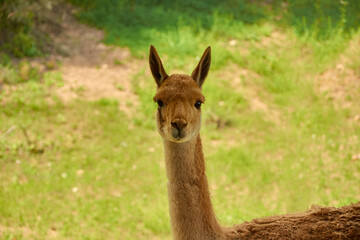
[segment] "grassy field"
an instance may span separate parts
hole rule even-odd
[[[243,4],[232,1],[220,6],[213,1],[191,5],[193,1],[182,1],[185,7],[176,1],[172,5],[160,4],[155,7],[148,6],[146,1],[128,3],[93,0],[78,13],[79,19],[105,30],[105,43],[129,47],[133,58],[143,63],[131,75],[132,89],[139,101],[137,105],[128,104],[131,116],[119,110],[119,99],[105,98],[92,101],[81,99],[64,103],[55,92],[64,84],[61,71],[49,71],[40,77],[35,68],[26,69],[26,60],[18,65],[12,64],[5,55],[1,56],[1,79],[4,83],[4,90],[0,92],[0,239],[171,239],[162,141],[156,130],[154,113],[157,105],[151,101],[155,91],[155,84],[149,73],[146,61],[149,44],[155,44],[168,73],[180,72],[191,73],[206,46],[212,45],[212,68],[203,88],[206,102],[203,108],[203,124],[201,132],[207,164],[207,170],[215,211],[222,225],[232,225],[258,217],[306,210],[313,204],[329,206],[341,206],[360,201],[360,36],[354,0],[345,4],[311,5],[314,15],[302,17],[299,6],[293,3],[288,6],[288,15],[281,15],[281,1],[274,1],[274,6]],[[80,6],[82,1],[72,0]]]

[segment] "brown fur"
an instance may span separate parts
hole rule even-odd
[[[320,236],[327,236],[327,239],[357,239],[351,237],[360,237],[360,203],[347,208],[338,209],[339,212],[351,210],[351,214],[334,215],[339,221],[326,221],[322,214],[317,215],[310,211],[305,213],[285,215],[251,221],[232,228],[221,228],[215,216],[211,202],[205,169],[205,165],[200,135],[201,119],[201,108],[198,107],[199,103],[203,103],[205,99],[201,92],[201,88],[209,71],[211,59],[210,47],[207,48],[191,76],[176,74],[168,76],[157,53],[155,48],[151,45],[149,60],[152,73],[158,88],[153,100],[159,104],[157,112],[157,122],[158,130],[163,139],[165,151],[165,158],[168,183],[168,194],[171,223],[173,238],[177,240],[202,240],[225,239],[325,239]],[[350,238],[338,238],[342,234],[331,230],[345,219],[346,226],[352,227],[356,230],[342,228],[345,237],[350,236]],[[314,226],[320,220],[324,221],[320,232],[314,233],[319,229]],[[325,207],[320,211],[324,212]]]

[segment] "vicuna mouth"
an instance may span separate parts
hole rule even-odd
[[[175,140],[180,141],[186,137],[186,131],[184,129],[180,129],[173,127],[171,129],[171,135]]]

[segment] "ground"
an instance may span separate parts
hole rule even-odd
[[[49,54],[37,59],[20,59],[19,72],[27,80],[17,84],[4,83],[0,98],[0,163],[4,171],[0,176],[0,239],[171,239],[166,190],[166,179],[161,138],[156,131],[155,117],[156,105],[152,100],[156,87],[148,68],[146,49],[142,55],[134,55],[131,48],[103,44],[107,36],[105,31],[80,23],[74,15],[80,9],[67,5],[53,9],[54,23],[44,23],[43,30],[50,35],[54,43]],[[220,25],[196,35],[186,26],[176,28],[180,32],[151,30],[160,40],[157,48],[169,73],[191,73],[206,46],[212,45],[213,66],[203,88],[206,101],[203,107],[203,125],[201,130],[210,188],[215,211],[221,224],[230,226],[266,216],[295,212],[304,212],[313,205],[341,207],[360,200],[360,104],[360,34],[355,32],[351,39],[342,36],[321,42],[311,37],[297,35],[291,30],[267,23],[263,25],[229,25],[219,17]],[[41,73],[39,79],[29,79],[27,61]]]
[[[75,18],[76,8],[68,5],[63,8],[53,12],[59,17],[56,29],[51,26],[44,26],[54,43],[55,49],[49,57],[48,61],[61,63],[59,69],[62,73],[62,77],[64,81],[64,86],[58,90],[58,94],[63,101],[68,102],[77,98],[81,98],[87,100],[98,100],[102,98],[113,98],[119,101],[119,109],[129,115],[131,112],[128,105],[130,101],[135,107],[138,101],[136,96],[131,88],[131,78],[133,73],[146,62],[132,58],[129,49],[106,45],[102,42],[104,37],[104,32],[100,30],[87,26],[81,23]]]

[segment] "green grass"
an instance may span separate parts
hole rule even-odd
[[[7,235],[21,233],[23,238],[46,239],[52,228],[62,238],[100,239],[105,237],[112,239],[122,236],[123,239],[131,239],[135,236],[145,236],[152,235],[139,231],[146,226],[161,236],[167,233],[169,226],[166,219],[152,220],[168,213],[162,208],[166,203],[166,199],[153,200],[153,193],[161,194],[166,191],[163,172],[159,164],[154,165],[153,157],[157,158],[159,163],[161,159],[161,151],[149,154],[148,148],[155,146],[160,149],[160,141],[154,138],[154,131],[140,131],[140,127],[130,131],[125,123],[130,123],[126,116],[118,111],[117,102],[111,99],[103,99],[91,103],[79,101],[67,106],[59,102],[51,104],[44,101],[47,89],[39,84],[38,95],[32,92],[34,89],[31,83],[26,83],[10,96],[6,96],[7,104],[1,108],[1,163],[3,171],[0,186],[2,226],[10,226],[20,231],[3,229],[2,234],[5,239]],[[134,136],[134,132],[143,132],[142,136]],[[5,133],[12,126],[13,132]],[[34,98],[43,99],[39,103]],[[139,152],[140,147],[146,150]],[[144,161],[152,167],[148,168]],[[22,232],[23,227],[28,230]],[[102,228],[96,228],[101,224]]]
[[[107,43],[129,46],[136,57],[146,58],[149,44],[154,42],[169,74],[179,69],[190,74],[206,46],[212,45],[213,66],[203,88],[206,101],[203,107],[203,124],[201,132],[207,164],[207,172],[216,214],[223,225],[232,225],[258,217],[305,210],[313,204],[340,206],[360,201],[360,161],[355,156],[360,153],[360,121],[356,120],[360,110],[360,89],[356,82],[359,78],[360,58],[360,31],[346,34],[338,29],[326,38],[319,39],[317,31],[309,28],[301,35],[298,28],[274,23],[272,13],[267,7],[257,9],[250,5],[216,6],[215,0],[210,10],[197,5],[184,12],[182,21],[177,18],[181,7],[174,3],[172,17],[165,23],[155,17],[165,15],[163,10],[170,6],[161,5],[146,13],[144,2],[134,6],[133,14],[147,13],[140,19],[131,19],[138,22],[121,22],[127,18],[123,11],[114,16],[121,6],[113,7],[114,1],[105,1],[103,6],[95,12],[93,3],[83,17],[89,21],[95,16],[101,19],[98,26],[107,30]],[[171,239],[162,141],[156,130],[155,115],[156,104],[152,102],[156,87],[145,65],[132,75],[132,87],[139,100],[137,107],[133,106],[131,118],[119,110],[119,101],[111,98],[103,98],[96,101],[76,100],[65,104],[56,96],[56,89],[63,85],[60,72],[54,71],[41,75],[25,61],[18,66],[11,65],[7,57],[2,57],[0,83],[5,82],[5,89],[0,95],[0,239]],[[332,97],[332,91],[321,92],[318,86],[328,71],[342,79],[354,79],[346,82],[355,88],[349,90],[339,83],[332,82],[346,97]],[[249,18],[232,16],[228,8],[251,13]],[[343,64],[347,71],[339,74],[337,64]],[[197,12],[200,16],[190,21],[187,17]],[[150,36],[133,42],[131,34],[137,37]],[[150,19],[147,27],[141,24],[144,20]],[[346,15],[350,20],[354,15]],[[117,25],[111,23],[118,19]]]

